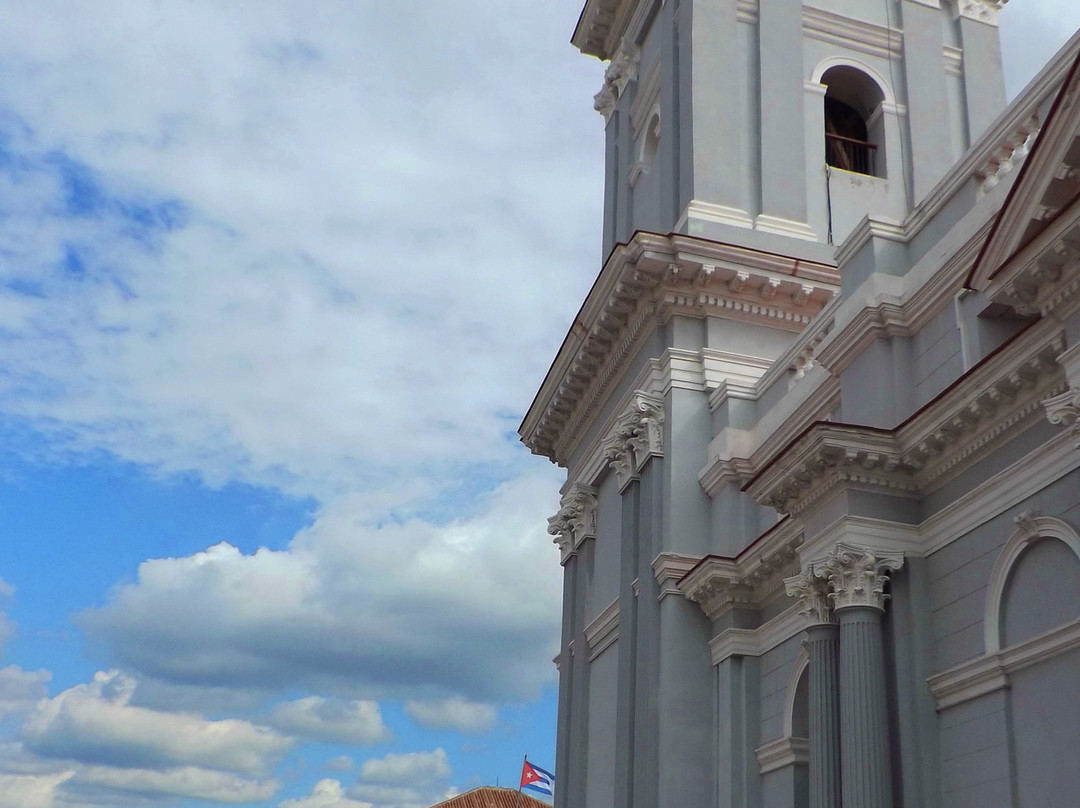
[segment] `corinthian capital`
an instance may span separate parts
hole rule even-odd
[[[846,544],[839,544],[827,561],[815,568],[815,571],[826,576],[832,590],[829,597],[835,610],[854,607],[870,607],[884,611],[887,595],[884,590],[890,572],[899,570],[903,565],[903,554],[895,552],[878,552]]]
[[[663,456],[663,434],[664,412],[663,400],[643,391],[635,391],[629,405],[614,427],[606,443],[605,456],[615,471],[620,490],[635,476],[652,456]]]
[[[560,510],[553,516],[548,519],[548,533],[555,537],[554,541],[559,547],[564,560],[587,538],[596,538],[596,512],[597,508],[596,491],[590,487],[576,483],[571,485],[562,498]]]
[[[798,575],[784,579],[786,593],[790,596],[798,598],[800,602],[800,613],[807,617],[807,622],[809,626],[835,623],[835,619],[829,598],[829,580],[816,574],[811,568]]]

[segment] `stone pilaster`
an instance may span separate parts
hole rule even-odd
[[[903,563],[903,554],[874,552],[841,544],[821,570],[827,576],[832,590],[830,597],[839,620],[840,662],[839,666],[840,726],[842,745],[842,804],[862,808],[894,808],[890,761],[886,681],[882,626],[882,618],[887,595],[884,591],[889,572],[900,569]]]
[[[810,796],[809,808],[841,808],[841,748],[838,665],[839,643],[839,631],[829,601],[829,588],[827,580],[808,571],[802,575],[785,579],[787,594],[800,598],[801,612],[808,617],[807,644],[810,658],[809,669]]]

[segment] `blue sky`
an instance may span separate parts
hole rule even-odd
[[[0,467],[0,808],[247,805],[271,808],[407,808],[482,784],[514,785],[523,753],[544,767],[554,764],[555,669],[561,574],[545,520],[556,508],[560,473],[519,446],[514,431],[599,265],[603,120],[590,109],[603,69],[568,45],[579,0],[474,2],[110,1],[0,0]],[[1075,4],[1013,0],[1004,13],[1010,86],[1015,91],[1080,21]]]

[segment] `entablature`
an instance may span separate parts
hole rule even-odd
[[[781,513],[798,514],[839,487],[875,490],[898,496],[917,496],[933,491],[993,450],[996,439],[1005,434],[1014,436],[1042,419],[1045,399],[1061,394],[1067,387],[1061,363],[1065,343],[1061,323],[1045,319],[1032,326],[956,382],[932,402],[894,430],[825,421],[813,422],[799,437],[766,456],[754,454],[749,463],[757,471],[743,489],[759,503],[769,505]]]
[[[798,571],[798,549],[803,539],[802,526],[789,518],[779,523],[735,557],[709,555],[704,557],[678,581],[678,590],[689,600],[698,604],[709,619],[715,621],[734,608],[759,608],[783,589],[783,579]]]
[[[519,431],[523,441],[532,451],[565,465],[608,395],[639,351],[648,335],[675,315],[720,318],[758,324],[791,333],[799,333],[837,293],[839,277],[833,266],[683,235],[664,236],[638,232],[628,244],[615,248],[582,308]]]

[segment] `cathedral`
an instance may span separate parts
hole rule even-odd
[[[997,26],[1000,0],[587,0],[571,39],[580,52],[608,63],[595,105],[605,122],[604,263],[520,428],[526,446],[567,470],[561,503],[549,522],[564,572],[555,808],[1068,808],[1079,805],[1080,585],[1080,34],[1006,107]]]

